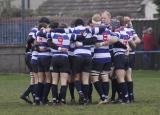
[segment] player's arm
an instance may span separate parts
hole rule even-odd
[[[123,45],[120,41],[119,36],[120,38],[120,34],[111,32],[112,31],[107,31],[108,34],[105,35],[105,33],[103,36],[105,40],[104,42],[96,43],[96,47],[107,46],[114,44],[118,42],[120,42],[117,44],[122,44]],[[106,36],[106,40],[105,38]]]
[[[71,28],[56,28],[52,30],[52,32],[59,33],[67,33],[68,34],[73,32],[73,29]]]
[[[79,47],[85,45],[92,45],[96,43],[97,41],[97,37],[84,38],[86,37],[82,35],[80,35],[72,34],[71,37],[71,41],[76,43],[76,46]]]
[[[34,37],[33,39],[31,35],[29,35],[27,39],[26,48],[26,52],[30,51],[28,50],[32,48],[32,45],[34,41]]]
[[[135,41],[131,40],[128,41],[130,47],[132,48],[136,48],[137,44],[136,45]]]
[[[52,33],[48,33],[47,36],[48,40],[47,41],[48,46],[53,49],[63,52],[67,52],[69,50],[67,48],[63,48],[56,45],[52,40],[52,39],[54,35],[54,33],[50,34]]]
[[[133,28],[132,32],[133,36],[133,41],[134,41],[136,45],[138,45],[142,42],[138,35],[137,34]]]

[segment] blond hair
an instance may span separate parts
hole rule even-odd
[[[92,17],[92,23],[99,24],[101,23],[101,18],[100,14],[94,14]]]

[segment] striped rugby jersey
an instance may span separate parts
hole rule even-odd
[[[71,42],[77,39],[75,38],[77,37],[76,34],[72,34],[60,33],[56,33],[50,32],[52,33],[47,33],[47,37],[48,39],[52,39],[52,42],[58,46],[60,47],[69,49],[70,45]],[[68,52],[62,52],[51,48],[52,57],[53,56],[61,55],[64,56],[68,56]]]
[[[107,62],[111,62],[111,57],[109,49],[109,46],[101,46],[103,47],[95,48],[94,51],[93,60],[99,62],[103,63]],[[93,29],[93,33],[98,35],[94,35],[96,36],[98,41],[96,42],[104,42],[109,41],[113,38],[111,37],[117,37],[115,33],[111,32],[110,30],[106,28],[104,32],[102,32],[99,30],[100,29],[96,27],[94,31]]]
[[[36,42],[38,43],[39,49],[46,49],[46,50],[42,52],[43,51],[39,52],[38,51],[38,56],[49,56],[50,54],[50,49],[48,49],[48,47],[47,38],[46,38],[39,36],[40,31],[38,31],[36,35]]]
[[[117,30],[116,30],[115,34],[116,32],[117,36],[119,36],[120,40],[120,42],[124,44],[124,45],[128,47],[129,43],[128,43],[131,39],[132,41],[132,37],[130,37],[130,36],[127,32],[127,28],[123,27],[121,27]],[[115,56],[117,55],[124,54],[126,54],[124,53],[128,50],[126,49],[116,47],[116,45],[113,45],[113,52]]]

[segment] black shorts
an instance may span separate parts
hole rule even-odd
[[[52,58],[51,64],[52,68],[52,72],[59,73],[69,73],[70,71],[70,65],[68,57],[64,56],[55,56],[53,57]]]
[[[50,71],[50,67],[51,57],[49,56],[38,56],[38,72],[49,72]]]
[[[134,68],[135,64],[135,54],[129,54],[129,68]]]
[[[70,65],[70,74],[73,74],[73,64],[75,56],[68,56],[69,61]]]
[[[25,62],[30,72],[34,71],[32,70],[31,59],[32,56],[31,53],[26,53],[25,56]]]
[[[33,60],[31,60],[32,70],[34,71],[31,71],[37,73],[38,71],[38,60],[31,59]]]
[[[92,67],[92,57],[89,55],[78,55],[80,56],[75,56],[73,63],[73,73],[75,74],[83,72],[90,72]]]
[[[115,70],[118,69],[122,69],[127,70],[129,66],[129,60],[128,56],[127,56],[123,54],[119,54],[121,55],[114,56],[114,64]]]
[[[102,63],[95,61],[93,61],[92,64],[92,70],[98,71],[99,72],[106,71],[110,71],[111,69],[111,67],[112,63],[110,62]]]

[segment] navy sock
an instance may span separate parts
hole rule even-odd
[[[30,96],[28,95],[32,92],[33,88],[33,85],[29,85],[25,92],[21,95],[25,97],[28,96]]]
[[[111,99],[113,99],[114,100],[116,95],[117,89],[117,79],[112,79],[111,83],[112,82],[111,84],[112,88],[112,94]]]
[[[36,100],[41,100],[43,89],[43,83],[38,83],[36,87]]]
[[[128,101],[128,96],[127,85],[124,81],[123,83],[120,83],[122,91],[123,101],[126,102]]]
[[[91,82],[89,85],[89,91],[88,96],[89,100],[92,100],[92,98],[93,86]]]
[[[122,84],[120,83],[118,83],[117,88],[118,95],[118,99],[122,100],[123,99],[122,90]]]
[[[75,98],[74,95],[74,83],[69,83],[69,89],[72,100],[73,99]]]
[[[41,87],[40,94],[40,101],[42,101],[43,96],[44,84],[45,83],[41,83]]]
[[[54,84],[53,83],[51,88],[52,92],[52,98],[57,99],[58,99],[58,86]]]
[[[77,93],[82,93],[82,85],[80,81],[75,81],[75,85],[74,83],[76,90],[79,92]]]
[[[102,87],[104,95],[106,95],[108,98],[109,90],[109,82],[102,82]]]
[[[104,100],[104,95],[101,83],[102,82],[98,81],[94,83],[95,88],[99,95],[102,100]]]
[[[43,102],[47,102],[49,93],[50,91],[51,84],[50,83],[46,83],[44,84],[43,95]]]
[[[132,82],[127,82],[127,85],[129,98],[130,101],[134,100],[133,89],[133,82],[131,81]]]
[[[83,92],[86,100],[87,99],[88,99],[89,87],[89,85],[85,85],[87,84],[83,85]]]
[[[65,101],[67,89],[67,86],[61,86],[60,92],[59,96],[60,96],[59,98],[62,102],[62,100]]]

